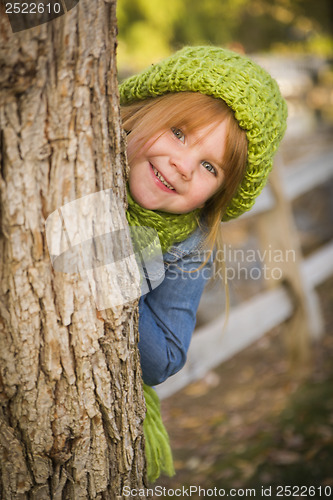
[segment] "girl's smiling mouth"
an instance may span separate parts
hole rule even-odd
[[[156,179],[160,182],[158,183],[159,187],[167,188],[167,191],[176,191],[174,187],[167,181],[166,180],[156,168],[150,163],[151,168],[154,174]],[[161,185],[162,183],[162,187]]]

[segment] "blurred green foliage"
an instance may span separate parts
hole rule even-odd
[[[120,72],[125,74],[142,68],[158,60],[184,45],[210,44],[229,47],[249,53],[270,51],[311,53],[331,57],[333,53],[333,0],[248,0],[118,0],[117,10],[119,34],[118,61]]]

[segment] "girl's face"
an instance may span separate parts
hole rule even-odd
[[[204,206],[205,202],[219,189],[224,179],[224,174],[221,163],[224,154],[227,129],[226,121],[204,127],[198,131],[187,132],[186,127],[178,128],[173,128],[155,136],[143,146],[130,162],[129,185],[131,195],[138,204],[147,209],[156,210],[178,214],[183,214]],[[129,134],[128,141],[128,156],[131,157],[135,147]]]

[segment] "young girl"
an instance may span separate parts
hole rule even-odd
[[[181,369],[184,364],[195,323],[196,312],[203,289],[212,272],[213,255],[221,223],[235,217],[250,209],[265,183],[272,166],[273,156],[286,128],[287,108],[276,83],[263,69],[246,57],[228,50],[211,47],[185,47],[171,57],[124,81],[120,87],[123,125],[127,134],[129,170],[127,218],[130,224],[154,227],[157,231],[164,254],[165,278],[161,284],[140,299],[139,310],[139,346],[144,383],[152,386],[162,382]]]
[[[247,58],[231,51],[212,47],[187,47],[143,72],[126,80],[120,87],[123,125],[127,133],[129,170],[129,202],[128,219],[131,224],[131,212],[141,224],[157,228],[164,253],[165,278],[161,285],[140,299],[139,310],[139,346],[144,382],[150,385],[159,384],[183,367],[195,323],[195,317],[200,298],[212,266],[212,258],[207,259],[207,248],[213,249],[222,220],[234,218],[250,208],[264,185],[272,165],[273,156],[285,130],[287,111],[275,81],[261,68]]]

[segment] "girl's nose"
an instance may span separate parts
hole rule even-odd
[[[173,165],[181,176],[186,180],[190,180],[192,177],[195,167],[195,162],[193,158],[192,158],[190,154],[184,154],[177,157],[173,157],[171,160],[172,165]]]

